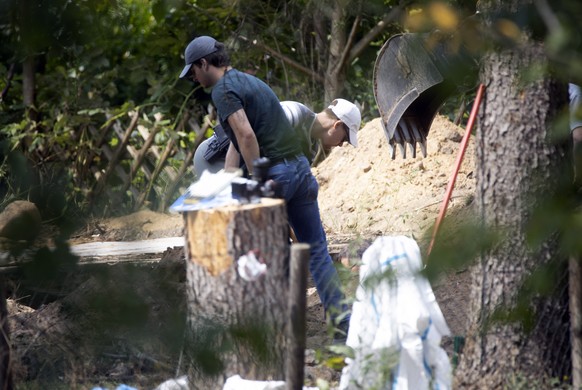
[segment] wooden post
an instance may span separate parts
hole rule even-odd
[[[570,322],[572,369],[572,389],[580,389],[582,386],[582,285],[581,280],[582,276],[580,258],[576,256],[571,256],[569,260],[569,288]]]
[[[310,246],[307,244],[294,244],[291,246],[290,279],[289,304],[288,305],[290,322],[288,332],[288,348],[286,366],[286,386],[287,390],[300,390],[303,388],[304,376],[304,360],[306,343],[305,324],[306,293],[307,285],[307,272],[310,256]]]
[[[189,376],[197,388],[220,389],[228,377],[239,374],[243,379],[260,380],[283,380],[286,343],[288,280],[289,231],[284,200],[262,198],[261,203],[222,207],[184,213],[186,241],[188,315],[190,334],[188,351],[194,367]],[[239,259],[252,251],[261,263],[266,264],[266,270],[258,276],[253,277],[241,271]]]

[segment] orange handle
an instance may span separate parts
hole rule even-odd
[[[446,188],[445,197],[442,202],[439,214],[436,221],[427,255],[430,255],[441,223],[444,218],[452,193],[456,180],[467,146],[470,136],[478,111],[485,88],[484,84],[480,84],[472,108],[467,125],[466,131],[463,137],[458,155],[455,164],[453,173]]]

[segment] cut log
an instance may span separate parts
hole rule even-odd
[[[41,216],[35,204],[27,201],[18,200],[11,203],[0,213],[0,237],[14,241],[21,240],[30,241],[34,240],[40,231],[41,225]]]
[[[289,231],[285,206],[282,200],[262,199],[261,203],[226,207],[184,213],[186,238],[188,316],[190,329],[193,368],[192,379],[200,388],[221,389],[227,377],[237,374],[246,379],[261,380],[284,380],[286,340],[288,281]],[[267,267],[264,272],[256,276],[241,267],[241,258],[251,252]]]

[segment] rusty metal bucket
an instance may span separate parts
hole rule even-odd
[[[474,60],[460,51],[452,53],[446,41],[435,35],[419,34],[400,34],[392,37],[383,45],[376,60],[373,79],[375,99],[380,113],[384,130],[391,149],[391,158],[395,158],[397,146],[403,158],[406,158],[406,144],[408,144],[413,158],[416,157],[416,146],[419,145],[423,156],[426,157],[426,141],[432,121],[445,100],[467,83],[467,75],[475,73],[476,65]]]

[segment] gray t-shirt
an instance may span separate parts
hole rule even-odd
[[[311,130],[315,120],[316,114],[303,104],[295,101],[282,101],[281,105],[286,116],[292,127],[295,131],[298,137],[303,154],[307,157],[310,163],[313,161],[318,149],[318,142],[311,137]]]
[[[302,152],[306,156],[311,164],[316,155],[319,147],[318,141],[311,137],[311,130],[315,120],[316,114],[303,104],[295,101],[283,101],[279,103],[287,120],[293,129],[293,132],[299,142]],[[208,170],[214,174],[224,167],[225,157],[228,148],[228,144],[218,150],[213,161],[208,161],[204,157],[211,144],[216,144],[217,147],[220,143],[216,133],[198,146],[194,156],[194,167],[198,177],[200,176],[203,170]]]

